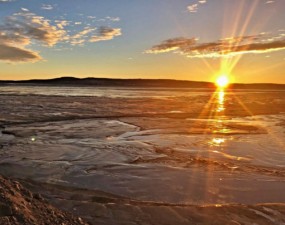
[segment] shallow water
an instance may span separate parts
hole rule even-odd
[[[124,98],[108,98],[108,92],[103,97],[89,96],[55,96],[53,91],[52,96],[24,95],[22,89],[17,93],[0,95],[2,111],[1,119],[2,129],[0,137],[0,170],[1,174],[31,179],[37,181],[77,188],[85,188],[89,190],[99,190],[140,201],[161,202],[171,204],[192,204],[196,205],[240,203],[245,204],[270,203],[285,203],[284,191],[285,187],[285,92],[249,92],[229,93],[221,92],[213,93],[179,92],[179,96],[174,94],[167,97],[165,90],[148,91],[143,89],[145,96],[124,88]],[[30,94],[38,94],[39,87],[35,93],[28,87]],[[91,91],[87,88],[86,93]]]
[[[154,98],[173,97],[198,96],[211,94],[212,90],[204,88],[142,88],[106,87],[73,87],[39,86],[31,86],[27,85],[21,86],[6,86],[0,86],[0,94],[21,95],[34,95],[57,96],[82,96],[97,97],[120,98],[150,98],[148,97]],[[253,89],[247,90],[238,89],[234,93],[238,95],[240,94],[242,95],[246,93],[279,93],[285,91],[279,90],[270,90],[262,91]],[[227,95],[231,95],[230,91]]]
[[[205,89],[193,89],[191,88],[182,90],[177,88],[166,89],[164,88],[139,88],[107,87],[66,87],[44,86],[39,87],[33,86],[2,86],[0,89],[0,93],[5,94],[28,95],[63,96],[86,96],[93,97],[124,98],[135,98],[142,97],[146,98],[150,97],[155,98],[160,98],[174,96],[178,96],[197,95],[206,94],[211,90]]]

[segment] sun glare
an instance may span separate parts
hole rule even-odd
[[[229,79],[227,75],[222,75],[218,77],[216,81],[216,85],[220,88],[224,88],[228,86],[229,84]]]

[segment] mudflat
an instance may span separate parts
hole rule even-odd
[[[35,193],[39,193],[50,203],[62,210],[70,212],[94,224],[285,224],[285,197],[283,193],[285,186],[285,91],[262,91],[258,90],[231,92],[207,92],[191,90],[139,89],[103,88],[99,90],[88,89],[79,91],[74,87],[64,91],[50,87],[48,94],[42,94],[40,87],[26,87],[26,89],[2,91],[0,95],[1,114],[0,159],[0,173],[18,180],[24,186]]]

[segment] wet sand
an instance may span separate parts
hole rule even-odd
[[[146,91],[145,96],[137,96],[130,91],[123,99],[116,96],[103,96],[21,95],[4,93],[0,95],[1,112],[0,161],[0,174],[21,179],[24,184],[34,191],[39,192],[57,206],[84,218],[95,224],[254,224],[285,224],[285,197],[283,191],[285,187],[285,92],[211,93],[191,93],[169,96],[164,93],[153,96]]]

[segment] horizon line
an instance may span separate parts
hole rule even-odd
[[[179,79],[161,78],[119,78],[99,77],[86,77],[66,76],[58,76],[60,77],[42,79],[40,78],[27,79],[19,80],[4,80],[0,79],[0,82],[9,82],[14,83],[12,82],[18,83],[16,82],[43,81],[49,81],[59,79],[68,79],[66,78],[73,79],[81,80],[88,79],[96,79],[101,80],[99,79],[114,80],[119,80],[123,81],[134,80],[139,80],[144,81],[142,80],[147,80],[152,81],[150,80],[156,81],[160,81],[158,80],[165,81],[170,81],[187,82],[204,83],[215,84],[215,82],[211,81],[200,81]],[[252,85],[256,84],[271,85],[285,85],[285,83],[273,83],[267,82],[247,83],[242,83],[239,82],[235,83],[230,83],[230,85]]]

